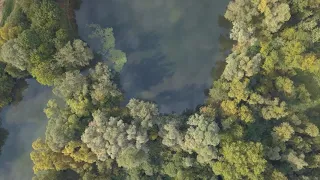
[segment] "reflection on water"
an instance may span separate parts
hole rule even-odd
[[[221,0],[217,1],[209,0],[128,0],[84,0],[81,8],[76,14],[80,37],[85,40],[95,49],[99,49],[99,43],[93,39],[89,39],[90,29],[85,25],[94,23],[99,24],[103,27],[113,27],[117,43],[115,47],[127,53],[128,61],[121,74],[121,83],[126,94],[127,98],[134,97],[153,100],[160,104],[162,112],[180,112],[187,108],[192,108],[203,102],[204,96],[203,90],[210,86],[211,82],[210,74],[215,62],[223,57],[219,52],[219,36],[224,30],[219,28],[218,21],[219,15],[222,15],[229,0]],[[22,100],[3,109],[1,116],[3,120],[3,126],[9,131],[9,135],[0,157],[0,180],[30,180],[33,174],[31,161],[29,155],[32,150],[31,145],[36,138],[45,134],[46,118],[43,112],[45,105],[52,95],[50,88],[41,86],[34,80],[27,80],[28,86],[23,91],[22,96],[15,99]]]
[[[219,37],[223,30],[219,26],[219,15],[223,14],[227,5],[230,0],[211,1],[213,0],[202,0],[198,1],[190,0],[159,0],[155,1],[145,0],[83,0],[81,8],[76,14],[80,36],[89,43],[90,46],[96,49],[99,49],[99,42],[88,38],[91,30],[85,26],[88,24],[98,24],[104,27],[113,27],[116,39],[116,47],[127,53],[128,59],[127,63],[121,73],[121,82],[126,94],[127,98],[134,97],[145,99],[153,100],[159,103],[162,112],[169,112],[173,111],[180,112],[187,108],[193,108],[198,104],[203,102],[204,98],[203,90],[209,87],[211,83],[210,73],[215,61],[222,57],[219,53]]]
[[[3,109],[1,113],[1,117],[3,121],[3,127],[9,131],[9,134],[5,144],[2,149],[2,153],[0,157],[0,180],[30,180],[33,175],[32,167],[33,165],[29,155],[32,149],[31,144],[37,137],[41,137],[44,134],[47,121],[43,110],[47,102],[52,95],[51,88],[42,86],[34,80],[27,80],[28,86],[22,93],[22,99],[19,103],[13,104]]]

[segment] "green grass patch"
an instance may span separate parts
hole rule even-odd
[[[2,17],[1,24],[2,26],[6,21],[8,17],[9,17],[11,13],[14,9],[15,4],[15,0],[5,0],[3,9],[2,13]]]

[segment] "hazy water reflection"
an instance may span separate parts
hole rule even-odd
[[[218,1],[208,0],[159,0],[155,1],[145,0],[83,0],[82,8],[76,13],[80,36],[88,42],[90,46],[96,49],[99,47],[98,41],[89,39],[90,29],[85,26],[92,23],[101,25],[103,27],[113,27],[115,34],[117,43],[117,47],[127,53],[128,60],[121,74],[121,82],[127,98],[136,97],[151,100],[158,102],[163,112],[168,112],[175,111],[180,112],[187,108],[193,108],[204,100],[203,90],[209,87],[211,83],[210,72],[216,61],[220,56],[219,51],[219,36],[223,30],[219,27],[218,20],[219,15],[223,14],[227,5],[230,0],[222,0]]]
[[[1,115],[3,126],[8,130],[9,134],[5,144],[2,149],[2,153],[0,157],[0,180],[31,180],[33,174],[32,167],[33,165],[29,155],[32,149],[31,144],[35,139],[44,135],[47,120],[43,111],[44,108],[48,100],[52,97],[51,88],[42,86],[34,80],[27,80],[28,86],[22,93],[23,98],[19,103],[8,106],[2,110]]]

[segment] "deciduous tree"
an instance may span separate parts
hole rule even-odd
[[[62,48],[55,54],[55,59],[57,62],[59,66],[64,67],[68,69],[74,69],[82,67],[89,65],[90,62],[93,58],[93,54],[92,50],[88,47],[86,43],[79,39],[75,39],[72,43],[70,41]]]

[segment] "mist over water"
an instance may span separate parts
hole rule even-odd
[[[210,87],[211,81],[210,72],[216,61],[219,57],[219,37],[223,29],[219,27],[218,22],[219,15],[223,15],[229,0],[222,0],[218,1],[208,0],[202,0],[198,1],[190,0],[158,0],[154,1],[146,0],[83,0],[80,10],[76,12],[77,19],[80,37],[88,42],[90,46],[97,50],[99,47],[99,40],[87,38],[92,31],[85,25],[90,24],[98,24],[105,28],[113,26],[116,39],[116,46],[127,54],[128,60],[121,73],[121,83],[126,95],[127,99],[133,97],[156,101],[160,106],[162,112],[180,112],[187,108],[194,108],[199,104],[203,103],[204,97],[204,89]]]

